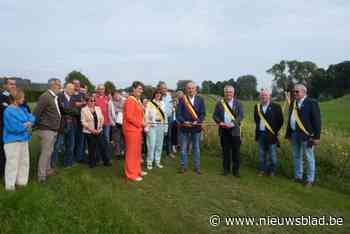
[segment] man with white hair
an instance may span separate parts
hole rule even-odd
[[[270,93],[267,89],[262,89],[259,96],[260,102],[255,106],[254,111],[254,118],[256,126],[256,130],[255,139],[258,143],[259,149],[259,160],[260,162],[258,176],[266,175],[271,177],[275,175],[276,168],[277,162],[277,148],[279,145],[278,134],[283,125],[283,118],[282,109],[280,105],[276,103],[271,102]]]
[[[217,102],[213,116],[214,121],[218,124],[219,128],[219,133],[221,144],[223,151],[223,175],[226,176],[230,173],[231,169],[231,162],[232,160],[232,172],[235,177],[238,178],[240,177],[240,155],[241,135],[241,131],[240,126],[242,121],[244,117],[244,113],[243,106],[235,97],[235,91],[234,87],[230,85],[226,85],[224,88],[224,98]]]
[[[294,178],[296,182],[303,182],[303,165],[302,152],[304,152],[306,156],[307,166],[307,174],[305,184],[304,182],[305,187],[312,187],[315,180],[315,163],[314,146],[319,144],[321,132],[321,118],[319,105],[317,101],[308,97],[307,94],[307,88],[302,84],[296,84],[293,91],[294,97],[294,101],[292,101],[289,110],[289,116],[286,137],[292,144],[292,148],[294,161]]]
[[[58,99],[63,121],[63,126],[64,144],[65,148],[64,153],[64,166],[67,167],[72,166],[75,159],[74,155],[74,151],[78,126],[77,118],[80,116],[80,112],[78,108],[75,103],[77,101],[73,97],[75,93],[75,85],[72,83],[67,83],[62,93],[58,94]]]
[[[179,101],[176,112],[176,119],[179,124],[180,144],[180,158],[181,164],[180,173],[184,174],[187,170],[188,162],[188,147],[190,140],[192,144],[194,166],[196,174],[201,174],[200,165],[200,139],[202,130],[201,123],[204,121],[206,113],[205,110],[205,106],[203,98],[197,95],[197,87],[194,82],[189,82],[186,86],[186,94]]]

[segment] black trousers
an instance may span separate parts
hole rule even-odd
[[[6,158],[5,156],[4,145],[2,140],[0,140],[0,178],[3,178],[5,173]],[[2,137],[1,135],[0,137]]]
[[[97,157],[97,153],[99,153],[99,156],[100,154],[105,165],[109,164],[111,156],[110,147],[108,147],[108,143],[105,137],[101,132],[99,135],[85,134],[87,140],[89,155],[88,153],[89,159],[89,165],[92,166],[96,166],[98,161]]]
[[[221,134],[221,143],[223,151],[223,166],[224,172],[228,173],[229,172],[231,171],[231,161],[233,162],[232,167],[232,171],[235,175],[239,173],[240,165],[240,150],[241,140],[240,136],[232,136],[230,132],[224,131]]]

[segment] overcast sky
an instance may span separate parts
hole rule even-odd
[[[258,0],[199,0],[195,1],[187,0],[168,1],[160,0],[137,1],[133,0],[123,1],[111,0],[107,1],[69,0],[52,1],[48,0],[23,1],[17,0],[0,0],[0,76],[19,76],[43,83],[50,77],[64,78],[69,71],[78,70],[84,73],[96,84],[109,80],[114,81],[118,87],[125,87],[135,80],[140,80],[153,85],[159,80],[167,81],[174,88],[178,79],[192,79],[200,84],[204,80],[225,80],[247,74],[252,74],[257,76],[260,88],[271,85],[271,78],[265,71],[283,59],[310,60],[323,67],[349,59],[350,49],[350,0],[270,0],[266,1]]]

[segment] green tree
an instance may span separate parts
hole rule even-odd
[[[105,89],[107,94],[112,94],[116,89],[116,88],[113,82],[109,81],[107,81],[104,83]]]
[[[65,81],[66,83],[71,82],[74,80],[79,80],[83,86],[84,85],[85,85],[90,93],[94,92],[95,88],[95,86],[90,82],[89,78],[80,72],[75,70],[71,72],[66,76]]]
[[[177,90],[181,90],[181,91],[185,92],[185,90],[187,83],[191,82],[191,80],[178,80],[177,83]]]
[[[251,75],[243,75],[245,76],[241,76],[237,79],[236,86],[236,90],[237,96],[238,96],[242,99],[251,100],[256,98],[258,94],[257,89],[257,80],[255,76]]]

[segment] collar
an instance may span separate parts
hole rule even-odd
[[[10,96],[10,93],[6,90],[4,90],[3,93],[5,96]]]
[[[270,105],[270,101],[269,101],[265,104],[261,103],[261,106],[264,107],[268,107]]]
[[[64,94],[67,98],[71,98],[70,94],[69,96],[65,91]]]
[[[51,90],[49,89],[48,91],[52,96],[57,97],[57,94]]]
[[[302,105],[304,101],[307,97],[308,96],[304,96],[305,97],[296,102],[300,105]]]

